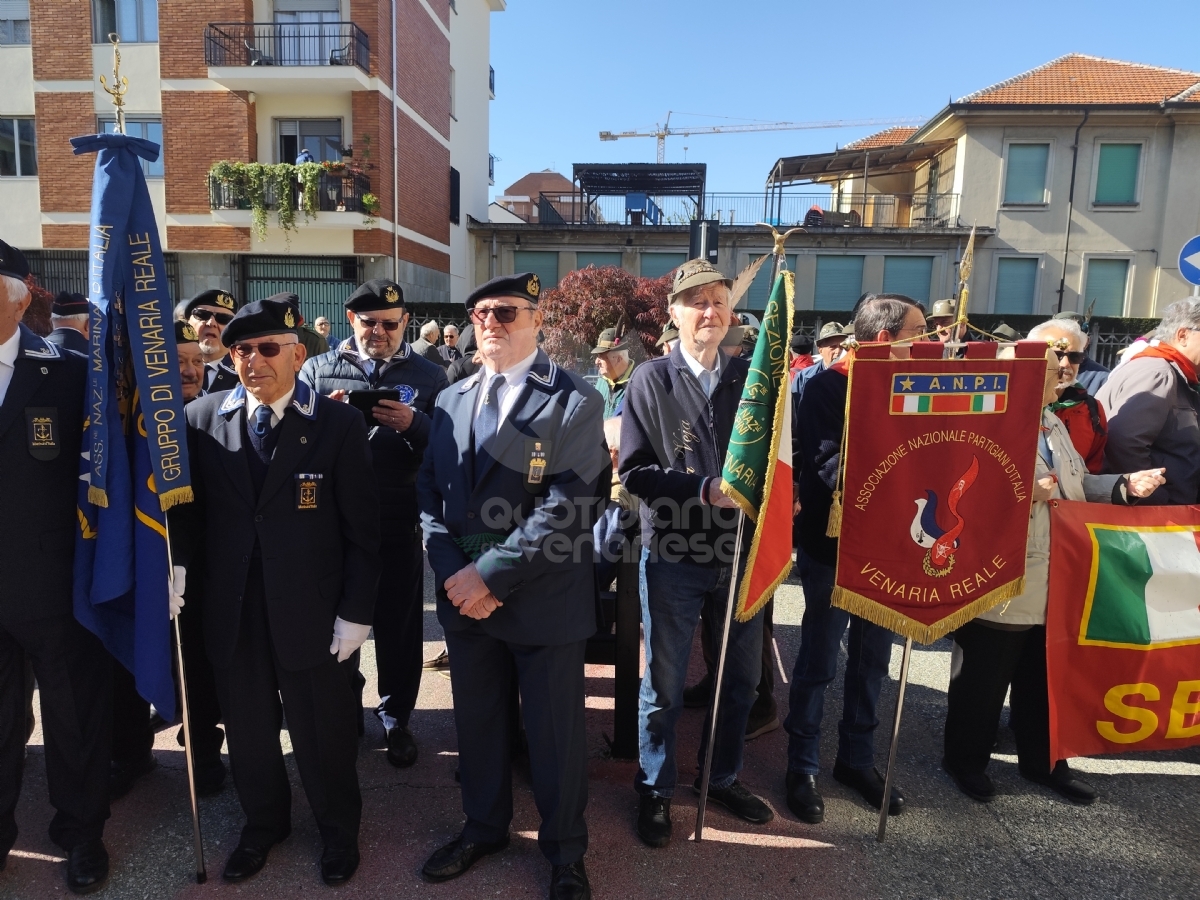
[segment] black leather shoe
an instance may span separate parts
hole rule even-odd
[[[671,798],[651,795],[641,795],[636,830],[641,840],[651,847],[662,848],[669,844],[672,830],[672,824],[670,815]]]
[[[740,782],[736,781],[729,786],[719,789],[709,786],[708,799],[723,806],[740,818],[752,824],[766,824],[774,818],[774,813],[767,804],[748,790]],[[694,782],[693,788],[698,794],[700,789],[700,778]]]
[[[108,880],[109,870],[109,858],[102,841],[98,839],[75,845],[69,852],[67,862],[67,886],[74,894],[87,894],[101,889]]]
[[[553,865],[549,896],[551,900],[590,900],[591,896],[590,884],[585,870],[583,860],[581,859],[569,865]]]
[[[1059,760],[1050,774],[1042,775],[1020,770],[1020,774],[1026,779],[1050,788],[1065,798],[1079,805],[1090,805],[1097,799],[1098,793],[1089,783],[1079,778],[1073,771],[1065,760]]]
[[[844,764],[840,760],[834,763],[833,776],[835,780],[858,791],[869,805],[876,810],[881,809],[884,787],[884,779],[876,768],[856,769]],[[899,788],[892,785],[888,815],[899,815],[905,807],[905,800]]]
[[[685,687],[683,694],[683,700],[685,708],[706,708],[710,705],[712,682],[710,677],[706,676],[699,682],[691,687]]]
[[[481,858],[501,851],[509,847],[509,838],[507,834],[501,841],[489,843],[472,843],[464,841],[460,835],[453,841],[434,852],[422,867],[421,876],[426,882],[439,883],[451,880],[462,875]]]
[[[347,850],[326,848],[323,852],[320,863],[322,879],[326,885],[333,886],[345,883],[353,876],[360,862],[360,855],[357,849]]]
[[[154,756],[150,751],[144,757],[134,762],[119,764],[113,763],[110,768],[109,787],[110,801],[114,801],[126,795],[140,778],[157,768],[157,762]]]
[[[951,777],[959,789],[969,797],[979,802],[986,803],[993,801],[996,795],[994,784],[990,778],[985,772],[975,773],[967,773],[956,770],[947,759],[943,758],[942,767]]]
[[[409,768],[416,762],[418,754],[418,748],[410,731],[406,728],[396,726],[387,731],[387,759],[389,763],[398,768]]]
[[[788,808],[802,821],[811,824],[818,824],[824,821],[824,806],[823,799],[817,788],[817,776],[788,772],[785,781]]]
[[[228,858],[221,878],[228,883],[240,883],[256,875],[265,865],[271,845],[257,846],[240,843]]]

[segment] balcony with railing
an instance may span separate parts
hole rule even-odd
[[[588,197],[580,193],[540,194],[535,203],[512,204],[510,210],[528,222],[545,225],[628,225],[637,226],[686,225],[698,218],[716,219],[723,225],[753,225],[763,222],[780,227],[802,226],[808,229],[879,229],[938,230],[963,227],[958,220],[959,194],[906,194],[768,193],[710,193],[703,195],[703,207],[690,196],[654,196],[644,193]],[[503,206],[505,198],[496,198]]]
[[[369,36],[352,22],[322,22],[318,23],[209,23],[204,34],[205,58],[210,78],[233,90],[267,90],[290,93],[325,93],[335,90],[364,89],[369,86],[370,56]]]
[[[320,172],[317,188],[317,212],[345,212],[372,215],[377,211],[371,207],[370,180],[365,174],[347,170],[340,172]],[[210,197],[210,209],[214,211],[243,211],[252,209],[252,191],[248,182],[239,178],[224,181],[211,173],[208,178]],[[279,209],[279,187],[276,182],[270,181],[265,184],[263,208],[274,211]],[[293,192],[292,209],[303,210],[302,187],[298,181],[290,185]]]
[[[489,66],[489,94],[491,99],[495,99],[495,72],[494,67]]]

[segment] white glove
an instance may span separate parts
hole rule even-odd
[[[186,587],[186,568],[182,566],[173,566],[173,578],[168,581],[170,618],[174,619],[180,612],[185,604],[184,595]]]
[[[349,658],[366,640],[370,631],[370,626],[346,621],[339,617],[335,619],[333,637],[329,652],[336,655],[339,663]]]

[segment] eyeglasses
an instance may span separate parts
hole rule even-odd
[[[398,320],[381,320],[366,318],[360,315],[356,319],[360,324],[372,330],[377,326],[382,327],[386,332],[390,333],[396,331],[402,323]]]
[[[231,353],[242,359],[246,359],[256,350],[260,356],[267,358],[277,357],[281,351],[282,347],[295,345],[299,342],[294,341],[281,344],[269,341],[256,343],[237,343],[230,347]]]
[[[197,320],[201,322],[207,322],[214,319],[218,325],[225,326],[234,318],[231,314],[201,309],[194,309],[190,315]]]
[[[518,312],[524,310],[533,311],[533,307],[500,306],[482,308],[474,307],[469,312],[469,316],[476,324],[484,325],[489,314],[493,315],[499,324],[510,324],[515,321]]]
[[[1085,351],[1070,351],[1054,350],[1055,354],[1060,361],[1065,357],[1071,365],[1080,365],[1086,357]]]

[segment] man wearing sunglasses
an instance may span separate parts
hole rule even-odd
[[[246,304],[226,328],[221,339],[231,350],[240,383],[233,390],[199,398],[186,406],[190,466],[196,500],[171,510],[174,563],[196,573],[202,585],[204,639],[216,678],[236,788],[247,819],[238,844],[228,859],[222,877],[233,884],[251,877],[264,866],[270,848],[290,834],[291,792],[278,736],[285,711],[297,767],[325,846],[320,862],[322,878],[330,886],[346,882],[357,868],[361,798],[356,769],[358,744],[351,686],[341,665],[369,635],[379,575],[379,509],[363,415],[351,407],[322,398],[296,377],[305,357],[297,336],[298,320],[290,303],[267,299]]]
[[[483,366],[476,374],[444,391],[438,398],[418,487],[424,535],[437,586],[437,609],[449,653],[465,825],[458,836],[432,854],[421,871],[425,881],[442,882],[461,876],[480,858],[507,848],[513,811],[510,700],[513,684],[519,688],[535,798],[542,820],[537,843],[552,865],[550,897],[583,900],[591,895],[582,858],[586,850],[587,754],[584,711],[584,647],[595,630],[595,587],[591,526],[604,508],[611,465],[604,443],[601,396],[580,377],[560,369],[538,346],[540,281],[534,273],[494,278],[466,298]]]
[[[1048,406],[1064,424],[1075,448],[1091,474],[1100,474],[1103,469],[1108,431],[1105,409],[1079,380],[1081,366],[1087,357],[1085,351],[1087,339],[1077,322],[1070,318],[1055,318],[1034,327],[1028,334],[1028,340],[1043,340],[1054,349],[1058,359],[1058,399]]]
[[[1057,313],[1052,319],[1056,321],[1069,320],[1078,325],[1083,336],[1083,345],[1080,349],[1085,353],[1076,373],[1076,381],[1093,396],[1097,394],[1109,377],[1111,370],[1091,358],[1086,352],[1090,343],[1090,315],[1071,310]]]
[[[183,310],[184,319],[196,333],[204,365],[204,376],[201,388],[209,394],[232,389],[239,381],[227,351],[221,340],[222,334],[236,312],[238,305],[232,294],[222,290],[207,290],[189,300]]]
[[[400,400],[381,400],[373,411],[369,429],[375,486],[381,509],[382,558],[389,561],[387,575],[380,579],[373,622],[380,705],[375,711],[384,728],[388,762],[403,769],[414,764],[419,751],[408,724],[418,696],[422,669],[423,631],[423,557],[415,484],[427,443],[435,398],[448,382],[443,367],[417,355],[403,337],[409,317],[401,287],[388,279],[375,279],[360,286],[345,301],[346,313],[353,335],[331,351],[306,361],[299,377],[317,392],[340,401],[351,391],[395,389]],[[357,651],[345,664],[357,689],[356,713],[361,723],[364,679],[360,672]]]

